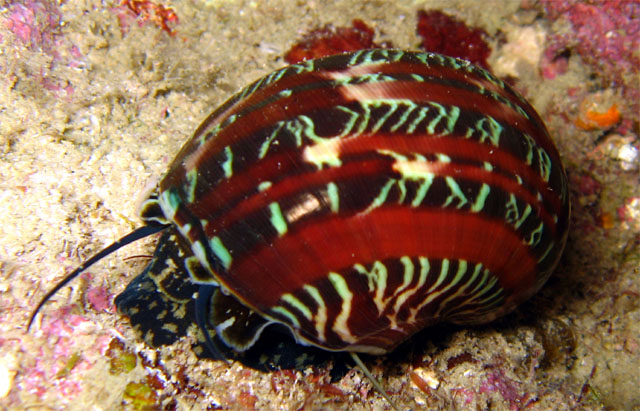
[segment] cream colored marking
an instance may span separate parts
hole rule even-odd
[[[181,226],[182,225],[177,225],[177,227],[180,233],[183,237],[188,239],[189,237],[189,232],[191,231],[192,225],[188,223]]]
[[[191,247],[194,255],[200,262],[203,266],[206,269],[210,272],[214,271],[212,270],[206,257],[206,253],[205,249],[203,245],[200,241],[197,241],[192,243]],[[197,279],[192,278],[191,280],[196,283],[198,283]],[[209,283],[204,283],[207,284]]]
[[[288,318],[288,319],[292,328],[298,329],[301,327],[298,320],[296,316],[287,309],[284,307],[280,306],[276,306],[271,308],[271,311],[274,312],[278,313]]]
[[[160,193],[158,200],[163,213],[165,217],[169,220],[173,220],[179,206],[179,200],[175,194],[168,190],[165,190]]]
[[[471,282],[475,279],[482,269],[482,264],[479,263],[474,266],[474,271],[470,280],[465,281],[463,285],[457,289],[454,293],[439,303],[438,310],[433,314],[437,317],[446,306],[448,302],[462,294],[469,286]],[[463,279],[465,274],[468,270],[468,263],[464,260],[458,260],[459,267],[455,277],[450,283],[449,286],[442,291],[445,292],[455,286],[458,286]]]
[[[314,322],[316,330],[318,340],[322,342],[326,341],[326,336],[325,332],[327,320],[327,308],[325,303],[320,293],[317,288],[310,285],[304,285],[303,287],[306,292],[314,299],[318,306],[318,309],[314,317]]]
[[[226,160],[223,162],[221,166],[225,175],[226,178],[230,178],[233,174],[233,154],[230,147],[226,145],[225,150]],[[197,169],[192,169],[195,170]]]
[[[388,302],[393,296],[388,297],[385,301],[384,296],[387,285],[387,281],[388,275],[387,268],[381,261],[375,261],[370,271],[366,269],[366,267],[361,264],[355,264],[354,269],[359,273],[366,276],[368,281],[369,292],[374,292],[375,290],[374,301],[379,313],[383,312]]]
[[[198,283],[205,284],[217,285],[219,284],[214,275],[209,270],[203,269],[203,271],[207,274],[207,278],[205,279],[201,277],[199,280],[195,278],[192,272],[191,267],[193,263],[197,264],[202,268],[203,268],[201,263],[199,259],[195,256],[190,256],[183,259],[184,260],[184,264],[188,272],[191,279]]]
[[[470,298],[466,301],[469,301],[475,298],[476,298],[477,294],[481,288],[483,288],[486,284],[488,280],[491,275],[490,271],[488,269],[484,269],[482,273],[482,278],[479,282],[470,293]]]
[[[258,190],[261,192],[262,192],[268,189],[272,186],[272,182],[268,181],[263,181],[265,182],[261,182],[258,186]]]
[[[320,210],[322,205],[318,199],[313,194],[305,193],[303,199],[303,200],[295,205],[286,211],[285,217],[288,224],[293,225],[299,220],[303,218]]]
[[[395,296],[399,295],[403,290],[407,288],[413,279],[414,273],[415,268],[413,262],[410,257],[406,256],[400,257],[400,261],[403,265],[404,270],[403,271],[403,282],[394,292]]]
[[[141,216],[147,212],[145,211],[149,208],[153,209],[153,208],[157,207],[161,209],[160,203],[157,197],[155,198],[149,198],[140,204],[138,208],[137,215]],[[143,220],[146,221],[154,221],[164,225],[172,223],[166,218],[163,213],[152,217],[144,217]]]
[[[399,160],[394,163],[392,167],[394,171],[396,171],[403,175],[403,177],[414,180],[431,178],[434,175],[439,175],[444,168],[447,167],[447,163],[437,162],[431,162],[415,160],[409,160],[401,161]]]
[[[412,288],[405,291],[396,298],[395,303],[393,309],[393,314],[394,318],[400,311],[403,304],[419,290],[423,287],[426,282],[427,277],[430,270],[430,266],[429,261],[426,257],[419,257],[420,267],[420,273],[418,283]]]
[[[351,314],[353,294],[350,290],[347,283],[343,277],[337,273],[331,271],[328,276],[329,281],[331,282],[339,296],[341,297],[342,301],[341,309],[339,314],[335,319],[332,329],[345,343],[354,343],[358,341],[356,337],[351,334],[349,327],[347,323]]]
[[[176,324],[172,323],[163,323],[162,328],[163,329],[175,334],[177,334],[178,330],[178,328]]]
[[[218,142],[215,137],[221,129],[222,123],[232,117],[226,115],[236,109],[237,104],[243,100],[240,100],[226,109],[224,112],[220,113],[216,121],[208,126],[206,130],[203,130],[200,139],[201,144],[187,156],[184,159],[183,163],[186,172],[197,168],[197,165],[203,156],[206,156],[210,149],[210,146]],[[202,139],[212,130],[216,130],[210,137],[205,140]]]
[[[490,304],[486,304],[490,302],[488,301],[494,300],[502,293],[502,289],[498,287],[493,293],[486,297],[481,300],[477,301],[476,303],[481,305],[484,306],[489,306],[494,304],[498,301],[494,301]],[[490,283],[492,288],[498,280],[494,277]]]
[[[529,204],[527,204],[521,216],[514,224],[514,228],[518,229],[524,222],[528,217],[531,214],[532,208]]]
[[[260,148],[258,157],[260,160],[264,158],[268,152],[272,144],[277,146],[278,142],[273,140],[277,138],[283,126],[287,123],[282,121],[281,121],[277,123],[278,125],[267,139],[263,143]]]
[[[187,304],[179,304],[178,306],[177,304],[177,309],[173,309],[172,314],[174,318],[179,319],[183,319],[186,317],[187,311]],[[188,302],[193,299],[191,298],[185,300],[185,302]]]
[[[368,75],[375,74],[379,72],[381,66],[385,65],[386,61],[380,61],[370,65],[360,63],[339,71],[320,71],[316,74],[322,78],[342,82],[349,81],[356,77],[362,77]]]
[[[341,166],[340,153],[341,140],[338,138],[327,138],[315,144],[306,146],[303,151],[303,160],[309,163],[315,164],[321,170],[325,164],[331,167]]]
[[[330,206],[331,211],[335,213],[339,212],[339,194],[337,185],[333,182],[331,182],[327,184],[327,195],[329,200]]]
[[[456,197],[459,201],[459,204],[455,207],[459,209],[469,202],[466,197],[453,177],[448,176],[445,177],[445,181],[451,192],[451,193],[447,198],[445,202],[442,207],[448,207],[453,201]]]
[[[482,274],[483,276],[479,283],[476,286],[469,294],[468,298],[459,304],[459,307],[464,307],[475,302],[479,298],[489,290],[492,285],[496,283],[497,279],[490,273],[488,269],[485,269]],[[466,312],[472,313],[474,308],[469,309],[461,311],[455,311],[456,315],[459,315],[459,313]]]
[[[416,196],[412,202],[412,206],[417,206],[421,203],[435,176],[440,174],[450,161],[449,157],[441,153],[436,155],[439,161],[429,161],[422,155],[417,153],[413,153],[413,161],[406,156],[390,150],[378,150],[379,154],[391,156],[395,161],[392,167],[393,170],[398,172],[403,176],[403,180],[422,181],[423,183]]]
[[[270,220],[272,225],[277,231],[279,236],[285,235],[288,230],[287,222],[284,217],[281,210],[279,203],[275,202],[269,203],[269,207],[271,214]]]
[[[517,174],[515,176],[516,178],[516,180],[520,186],[521,185],[523,184],[523,181],[521,177]]]
[[[474,268],[474,271],[470,278],[466,281],[463,286],[459,288],[456,292],[444,300],[442,302],[438,311],[438,313],[446,306],[448,302],[466,293],[468,289],[478,276],[482,270],[483,266],[482,263],[477,263]],[[448,309],[445,313],[449,311]]]
[[[387,353],[387,350],[384,349],[377,346],[364,345],[360,345],[354,344],[344,348],[345,351],[363,353],[373,355],[382,355]]]
[[[552,249],[554,248],[555,242],[552,241],[549,245],[546,250],[538,260],[537,259],[538,263],[542,262],[549,254]],[[543,276],[540,277],[543,278]]]
[[[309,308],[301,301],[296,297],[290,293],[286,293],[281,296],[281,300],[288,303],[292,306],[300,311],[304,315],[307,320],[312,321],[312,314]]]
[[[222,264],[225,269],[229,269],[232,263],[232,257],[229,251],[222,242],[218,236],[214,236],[210,241],[210,245],[213,252],[220,260]],[[211,269],[207,264],[207,268],[208,266],[210,271]]]
[[[231,326],[235,323],[236,319],[235,317],[230,317],[215,327],[216,331],[216,332],[220,333]]]
[[[449,269],[450,263],[448,259],[443,259],[441,263],[441,270],[438,278],[436,282],[425,292],[426,298],[419,304],[415,307],[410,309],[410,315],[407,321],[409,323],[415,322],[416,316],[419,311],[425,306],[446,291],[452,286],[450,285],[439,291],[435,291],[445,280],[447,276]]]
[[[400,100],[393,97],[393,88],[389,87],[380,86],[381,82],[374,83],[352,84],[345,84],[338,87],[338,91],[346,101],[352,101],[365,102],[373,100]],[[344,82],[356,76],[361,77],[368,74],[374,74],[369,67],[359,65],[350,69],[337,72],[331,72],[323,73],[324,77],[340,82]]]
[[[363,215],[370,213],[374,209],[384,204],[392,187],[398,183],[398,180],[392,178],[387,181],[387,183],[381,188],[380,192],[367,208],[360,213]]]
[[[492,276],[486,285],[481,290],[477,292],[468,299],[463,302],[459,307],[464,307],[472,304],[477,305],[481,305],[485,302],[489,301],[496,298],[498,296],[503,292],[502,288],[498,286],[496,291],[483,299],[479,301],[479,298],[493,288],[493,287],[497,282],[497,278]],[[472,315],[477,312],[478,308],[475,306],[467,309],[459,311],[455,310],[455,316],[466,315]],[[484,274],[490,275],[486,269]],[[500,300],[496,300],[491,304],[496,304],[494,303]]]

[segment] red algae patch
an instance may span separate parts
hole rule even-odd
[[[468,60],[487,69],[488,67],[487,59],[491,51],[485,40],[488,36],[486,32],[479,28],[470,28],[463,22],[453,17],[438,10],[430,10],[428,11],[419,11],[418,16],[417,33],[422,37],[422,42],[421,47],[428,51]]]
[[[322,28],[314,29],[305,34],[302,39],[291,48],[284,57],[285,61],[291,64],[297,63],[305,60],[319,58],[351,51],[356,51],[361,49],[376,48],[385,46],[389,47],[389,44],[382,45],[374,42],[374,30],[360,19],[354,19],[352,22],[352,27],[336,27],[330,24],[325,25]]]

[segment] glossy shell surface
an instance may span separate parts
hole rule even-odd
[[[242,90],[209,116],[180,151],[142,212],[143,219],[173,224],[177,229],[193,283],[220,285],[222,291],[267,320],[287,325],[300,342],[328,349],[382,354],[423,328],[436,322],[483,323],[505,314],[540,289],[556,265],[567,238],[569,206],[566,177],[557,152],[540,117],[519,94],[486,71],[460,60],[435,54],[382,50],[366,50],[287,66],[264,77]],[[218,331],[239,320],[234,316],[214,325]]]

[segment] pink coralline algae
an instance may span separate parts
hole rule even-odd
[[[26,1],[16,2],[8,7],[9,11],[5,18],[6,29],[15,35],[17,40],[27,47],[37,49],[49,50],[54,47],[55,39],[62,21],[62,16],[55,2],[36,0],[24,0]]]
[[[111,305],[111,296],[108,291],[106,287],[96,287],[88,290],[87,295],[87,299],[91,306],[97,311],[106,311]]]
[[[463,405],[468,405],[472,403],[476,397],[476,393],[472,390],[467,388],[455,388],[450,391],[454,394],[454,397],[458,398],[465,404]]]
[[[527,400],[527,395],[520,395],[519,390],[518,383],[507,377],[501,369],[495,368],[497,369],[492,369],[487,373],[486,378],[482,383],[479,390],[480,393],[488,393],[497,392],[510,406],[510,410],[517,410]]]
[[[67,80],[52,75],[53,69],[57,66],[82,67],[84,58],[79,49],[64,37],[61,29],[63,21],[62,14],[58,2],[47,0],[10,0],[0,15],[0,40],[6,49],[4,64],[0,68],[0,78],[12,79],[16,77],[33,78],[43,89],[48,90],[59,96],[71,96],[74,91],[73,85]],[[32,58],[41,53],[49,58]]]
[[[41,328],[36,332],[47,342],[48,350],[41,346],[33,364],[26,368],[22,376],[22,384],[25,390],[41,398],[53,387],[63,397],[69,400],[83,391],[82,375],[95,364],[97,359],[104,356],[112,337],[106,334],[101,335],[96,323],[77,313],[79,307],[73,303],[60,308],[43,318]],[[90,336],[95,341],[90,348],[79,351],[77,343],[84,336]]]
[[[542,58],[541,65],[541,69],[543,77],[549,79],[554,79],[557,75],[561,75],[565,73],[568,69],[568,59],[565,53],[558,53],[558,50],[551,48],[547,48],[544,52]]]
[[[636,1],[620,0],[542,0],[541,2],[551,20],[565,19],[571,24],[572,30],[550,37],[546,56],[560,56],[568,50],[577,52],[584,61],[596,69],[599,75],[612,86],[622,87],[625,95],[636,101],[640,98],[640,87],[637,76],[640,65],[640,3]]]
[[[114,295],[108,292],[108,288],[101,286],[96,287],[89,287],[86,292],[86,299],[87,301],[95,311],[106,311],[113,312],[113,301]],[[93,275],[87,271],[80,277],[84,280],[89,282],[93,279]]]

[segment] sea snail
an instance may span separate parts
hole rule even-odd
[[[498,78],[466,61],[436,54],[385,50],[364,50],[285,66],[250,84],[209,115],[179,152],[151,195],[145,201],[140,215],[145,225],[112,245],[70,274],[41,301],[30,320],[53,294],[91,264],[131,241],[163,230],[155,256],[146,271],[161,293],[184,292],[175,299],[194,302],[198,326],[212,328],[225,344],[237,351],[248,349],[271,322],[285,324],[300,344],[313,345],[327,350],[385,354],[426,326],[443,321],[461,324],[485,323],[509,312],[540,289],[556,265],[566,242],[570,209],[566,176],[558,153],[540,117],[520,95]],[[141,288],[135,279],[115,303],[134,322],[135,313],[127,307],[128,295]],[[171,321],[194,322],[183,315]],[[205,331],[212,351],[216,348]]]

